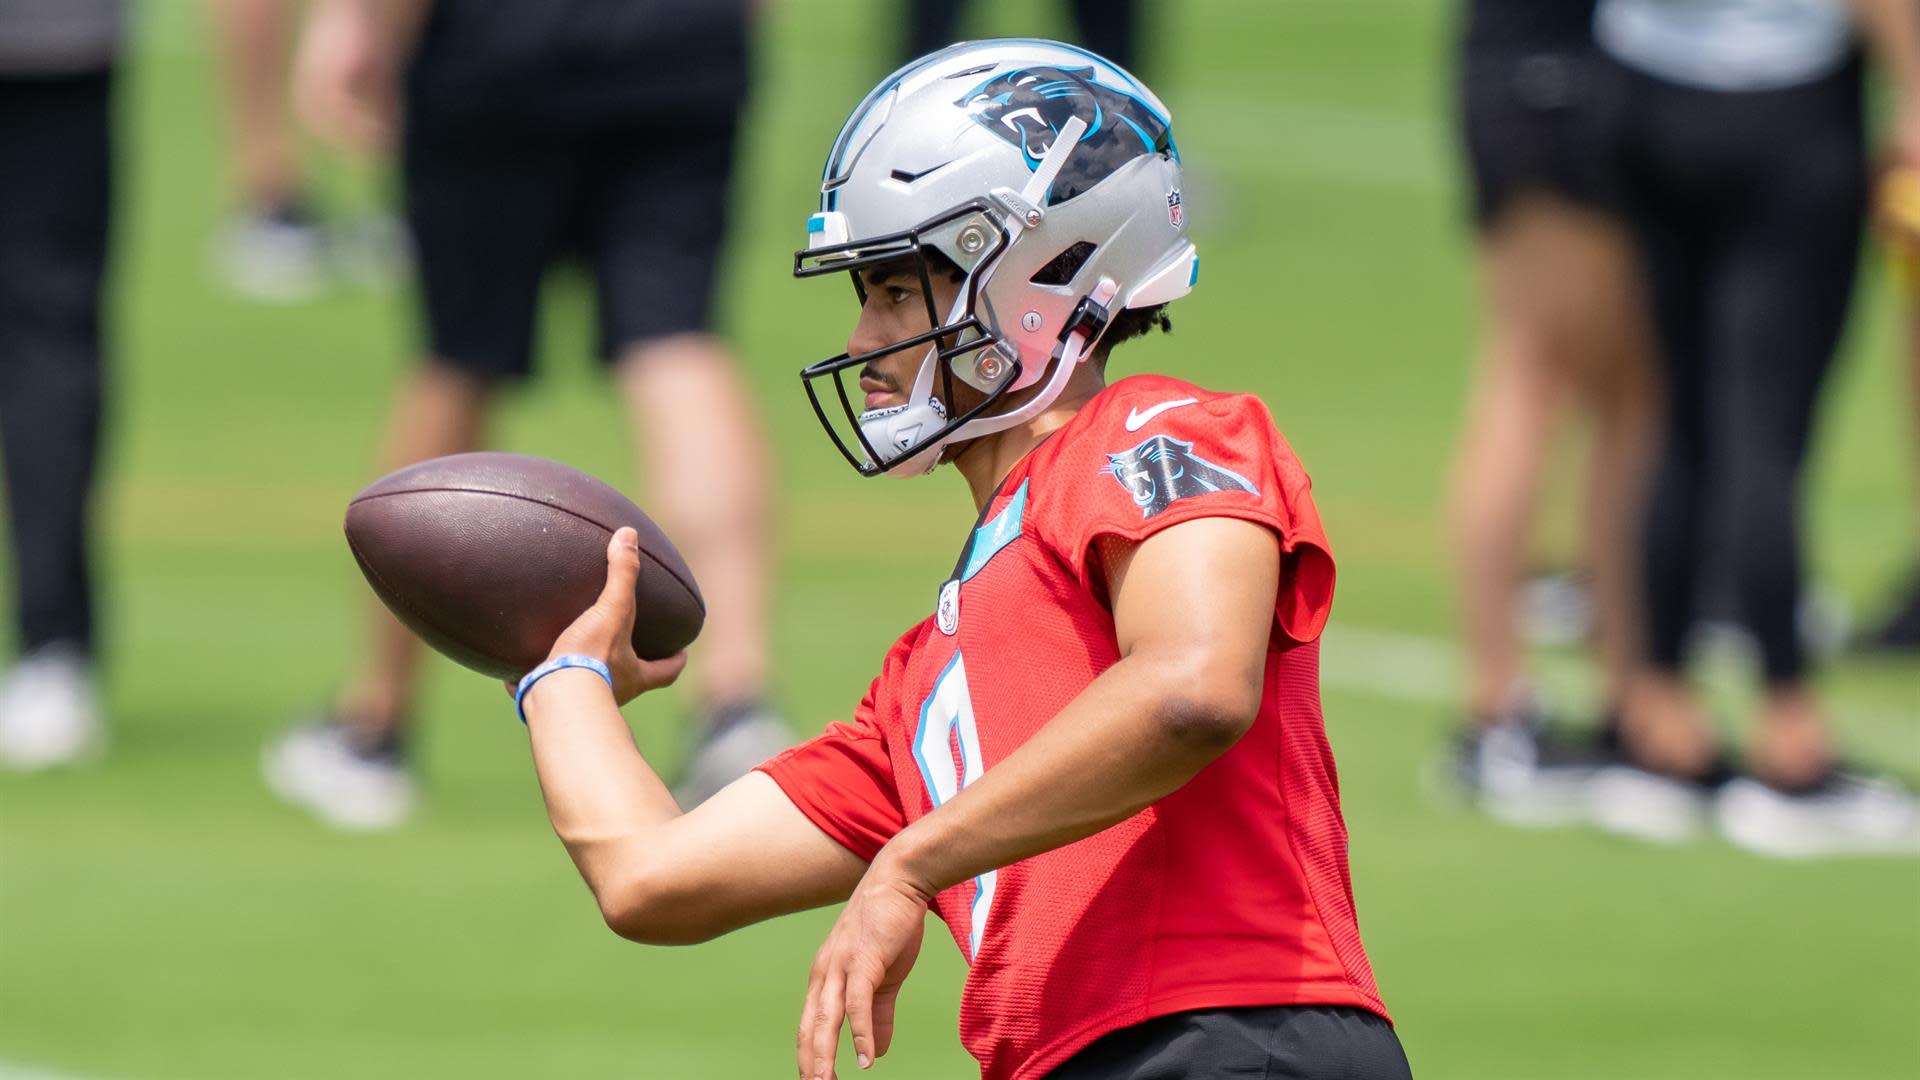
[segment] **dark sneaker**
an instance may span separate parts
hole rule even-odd
[[[704,735],[690,756],[674,789],[675,799],[683,809],[689,810],[773,756],[793,745],[795,741],[786,723],[778,716],[757,703],[719,709],[701,725]]]
[[[1453,747],[1455,779],[1485,813],[1509,825],[1545,827],[1577,823],[1584,819],[1587,806],[1586,787],[1598,770],[1618,759],[1610,732],[1563,733],[1547,730],[1531,710],[1518,710],[1492,723],[1478,723],[1458,733]]]

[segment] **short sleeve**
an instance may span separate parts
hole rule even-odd
[[[787,750],[757,767],[773,779],[802,813],[831,838],[861,858],[870,862],[884,845],[906,825],[883,734],[873,720],[873,700],[880,684],[878,679],[850,722],[834,722],[819,736]]]
[[[1282,540],[1282,571],[1274,612],[1282,632],[1300,643],[1317,639],[1330,613],[1335,567],[1303,467],[1277,430],[1263,402],[1250,395],[1215,395],[1167,379],[1155,388],[1116,396],[1051,464],[1037,504],[1039,523],[1046,537],[1083,583],[1097,588],[1094,545],[1107,536],[1137,543],[1170,526],[1201,517],[1236,517],[1269,526]]]

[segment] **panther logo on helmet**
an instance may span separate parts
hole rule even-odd
[[[1029,169],[1036,169],[1069,119],[1079,115],[1087,128],[1048,193],[1048,205],[1075,198],[1141,154],[1166,153],[1178,159],[1167,120],[1140,99],[1094,81],[1093,66],[1073,68],[1027,67],[994,76],[955,102],[985,128],[1021,149]]]

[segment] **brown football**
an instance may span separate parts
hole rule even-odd
[[[641,559],[633,644],[639,657],[657,660],[682,650],[699,634],[704,618],[704,602],[686,563],[658,527],[626,497],[595,478],[552,461],[519,454],[480,452],[437,458],[404,468],[373,483],[349,501],[344,526],[350,548],[369,584],[391,612],[424,641],[462,665],[497,678],[515,678],[544,661],[558,635],[597,598],[606,580],[606,547],[613,532],[623,525],[637,529]]]

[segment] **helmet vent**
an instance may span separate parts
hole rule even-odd
[[[1097,249],[1097,245],[1089,241],[1079,241],[1062,251],[1032,275],[1030,280],[1033,284],[1049,286],[1063,286],[1068,284],[1086,264]]]

